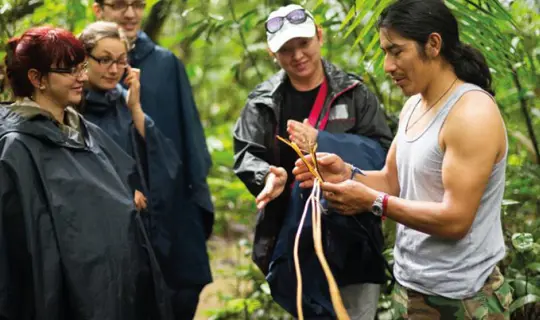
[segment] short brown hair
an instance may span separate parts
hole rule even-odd
[[[99,21],[93,23],[89,25],[83,30],[79,36],[79,40],[81,41],[86,52],[89,53],[93,50],[99,41],[106,38],[111,38],[121,40],[125,44],[127,51],[130,48],[129,41],[121,28],[114,22]]]

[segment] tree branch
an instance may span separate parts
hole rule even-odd
[[[36,9],[44,4],[44,0],[30,0],[23,3],[17,4],[12,9],[4,11],[0,16],[0,26],[8,38],[11,38],[13,35],[9,32],[8,27],[10,25],[25,17],[25,16],[33,13]]]
[[[17,4],[14,8],[3,13],[3,16],[7,18],[5,22],[9,24],[18,20],[28,15],[33,13],[35,9],[36,9],[44,4],[44,0],[30,0],[23,3]]]
[[[523,95],[521,82],[519,78],[518,73],[516,69],[510,66],[512,73],[513,81],[515,86],[518,91],[518,95],[520,103],[521,110],[525,120],[528,132],[530,138],[535,151],[536,161],[537,164],[540,164],[540,152],[537,139],[533,127],[531,118],[529,114],[526,98]]]
[[[229,10],[233,19],[233,20],[238,27],[238,29],[242,44],[249,59],[250,59],[251,63],[255,69],[260,81],[264,81],[264,78],[257,66],[257,62],[255,58],[249,50],[240,24],[238,20],[237,19],[232,0],[229,0],[228,3]]]
[[[9,32],[7,24],[2,15],[0,15],[0,27],[4,30],[5,34],[6,35],[8,39],[12,37],[12,34]],[[1,45],[0,43],[0,49],[4,47],[6,45],[2,43]]]

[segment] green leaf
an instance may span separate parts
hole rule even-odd
[[[247,18],[248,17],[252,15],[257,13],[258,9],[253,9],[251,10],[250,10],[243,14],[238,20],[239,21],[240,21]]]
[[[268,295],[272,294],[271,293],[269,286],[267,282],[266,282],[264,283],[260,286],[260,287],[263,292]]]
[[[369,21],[368,22],[362,29],[362,30],[355,42],[356,43],[357,43],[363,39],[370,31],[374,33],[378,33],[376,31],[375,25],[378,20],[379,17],[382,12],[391,1],[387,0],[381,0],[376,2],[377,3],[376,7],[371,11],[373,11]]]
[[[510,313],[512,313],[518,309],[528,304],[533,303],[540,302],[540,296],[538,296],[533,294],[529,294],[527,295],[517,299],[511,304],[509,309]]]
[[[540,274],[540,262],[532,262],[534,263],[530,263],[527,267],[528,269],[532,271]]]
[[[470,5],[464,5],[462,1],[454,0],[449,0],[448,3],[453,10],[460,24],[461,36],[464,42],[472,44],[482,50],[491,67],[499,72],[507,72],[509,62],[513,65],[513,61],[521,61],[525,60],[522,55],[514,53],[509,54],[508,48],[513,48],[512,43],[512,33],[517,32],[506,14],[497,9],[497,11],[480,10]],[[484,27],[487,25],[494,26],[489,28]]]
[[[364,17],[369,11],[364,11],[366,12],[359,13],[354,20],[354,21],[345,34],[344,37],[345,38],[349,37],[351,33],[353,33],[355,29],[359,26],[362,21]]]
[[[521,297],[524,296],[528,294],[533,294],[539,296],[540,296],[540,289],[536,286],[530,282],[526,282],[525,280],[518,280],[516,279],[511,282],[512,287],[515,289],[515,294],[513,294],[517,297]]]
[[[519,252],[523,253],[529,251],[533,249],[533,244],[534,242],[532,234],[528,233],[516,233],[512,235],[512,244],[515,249]]]
[[[324,0],[318,0],[316,4],[311,8],[311,11],[315,11],[320,6],[324,3]]]
[[[341,24],[339,30],[341,31],[349,22],[354,16],[356,13],[356,8],[354,7],[350,9],[347,15]]]
[[[506,18],[514,27],[514,28],[518,29],[517,25],[514,19],[507,9],[502,6],[499,0],[489,0],[489,4],[493,4],[499,9],[498,12],[501,13],[502,17]]]
[[[520,204],[520,202],[518,201],[513,200],[509,199],[504,199],[502,202],[502,206],[507,206]]]
[[[202,33],[210,27],[210,28],[215,24],[211,22],[207,22],[207,23],[202,24],[194,31],[190,37],[190,42],[192,42],[196,39],[200,37]]]
[[[196,7],[192,7],[190,8],[189,8],[183,11],[181,14],[182,17],[186,17],[192,12],[196,9]]]
[[[375,46],[379,44],[379,37],[376,33],[368,45],[365,49],[365,51],[362,56],[361,61],[366,61],[367,58],[370,53],[374,50]],[[359,43],[355,41],[355,45]],[[382,49],[377,51],[381,51],[382,53]]]

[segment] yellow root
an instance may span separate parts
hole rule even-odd
[[[319,181],[316,179],[311,197],[312,217],[312,224],[314,244],[316,253],[328,281],[332,304],[338,320],[348,320],[350,319],[342,301],[339,289],[324,254],[322,243],[321,213],[321,205],[319,201],[321,190]]]
[[[348,320],[350,319],[345,308],[337,285],[324,254],[322,243],[321,218],[321,211],[320,198],[321,192],[320,183],[324,181],[319,172],[315,153],[317,146],[315,143],[309,152],[312,157],[314,165],[313,167],[308,163],[299,147],[293,142],[291,142],[277,135],[278,139],[291,147],[297,153],[308,169],[315,177],[313,189],[305,207],[296,233],[293,256],[295,267],[295,271],[297,278],[297,294],[296,298],[298,319],[303,320],[302,297],[302,278],[298,253],[298,247],[302,229],[309,206],[311,205],[312,213],[312,228],[315,251],[320,262],[328,282],[331,296],[331,300],[338,320]]]
[[[325,182],[324,181],[319,173],[312,165],[308,163],[299,147],[293,142],[291,142],[283,138],[278,135],[277,138],[288,145],[295,151],[306,166],[311,173],[318,179],[323,182]],[[312,149],[312,152],[310,152],[314,161],[316,167],[317,165],[315,159],[315,151],[317,147],[316,143]]]
[[[297,294],[296,298],[298,318],[300,320],[304,319],[303,315],[302,302],[302,278],[299,259],[298,254],[298,249],[302,228],[304,224],[305,218],[307,214],[308,206],[306,205],[303,212],[296,234],[294,245],[293,258],[294,259],[295,271],[297,279]]]

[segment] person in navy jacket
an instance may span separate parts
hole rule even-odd
[[[337,153],[356,162],[364,168],[381,168],[393,136],[377,99],[367,88],[359,77],[345,72],[321,57],[322,29],[316,25],[313,16],[301,6],[289,5],[272,12],[265,23],[270,52],[282,69],[251,92],[234,129],[235,172],[256,199],[258,210],[252,259],[267,277],[275,301],[296,317],[295,291],[296,285],[292,255],[294,237],[308,193],[302,192],[294,182],[292,171],[298,156],[290,147],[276,139],[277,134],[298,144],[301,149],[308,150],[310,141],[318,144],[317,151]],[[322,225],[329,228],[325,235],[325,251],[350,316],[355,319],[373,319],[377,308],[380,286],[385,280],[384,261],[381,257],[383,242],[380,218],[366,215],[354,222],[352,217],[328,215]],[[315,257],[308,218],[305,235],[300,246],[304,276],[311,280],[303,288],[304,312],[305,317],[334,317],[326,280]]]
[[[188,197],[184,162],[175,146],[174,140],[170,138],[151,116],[144,112],[145,104],[139,93],[145,85],[139,83],[139,76],[145,73],[128,65],[128,56],[129,42],[123,31],[115,23],[101,21],[87,26],[80,36],[88,56],[89,66],[89,79],[85,94],[85,100],[81,110],[85,117],[99,126],[105,131],[132,157],[136,160],[139,178],[133,183],[135,201],[139,209],[147,212],[145,222],[167,284],[173,293],[173,304],[177,319],[191,319],[197,305],[199,293],[203,286],[211,280],[208,255],[206,249],[206,237],[198,205]],[[124,89],[122,83],[128,90]]]

